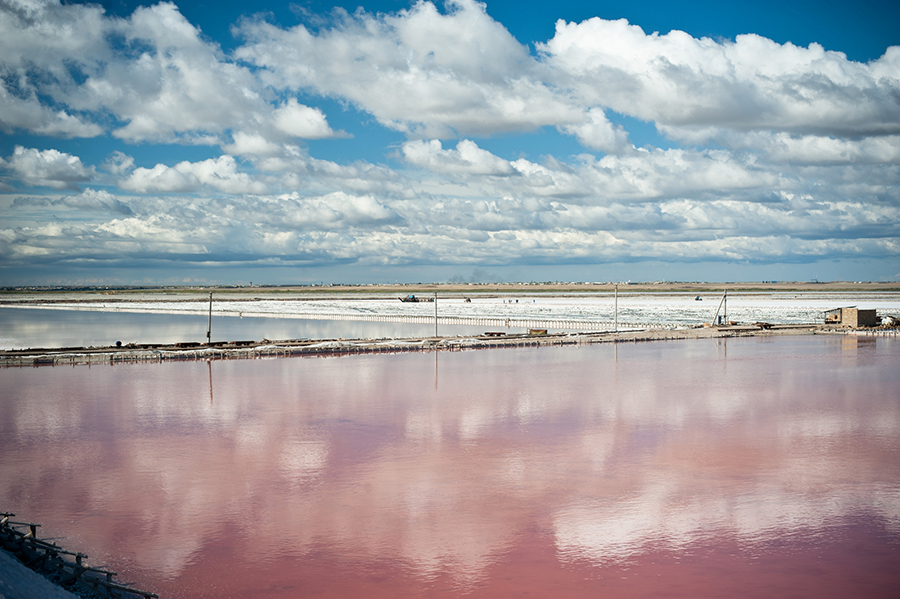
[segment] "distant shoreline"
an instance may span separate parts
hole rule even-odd
[[[38,296],[44,301],[51,301],[54,296],[77,294],[85,301],[108,299],[114,295],[123,297],[152,295],[159,296],[171,295],[181,300],[191,296],[204,297],[210,293],[236,299],[247,296],[273,298],[281,297],[300,298],[307,296],[373,295],[380,296],[392,294],[450,295],[519,294],[599,294],[612,293],[618,284],[619,293],[718,293],[726,290],[731,293],[824,292],[900,292],[900,282],[720,282],[716,283],[696,282],[616,283],[609,282],[583,283],[479,283],[347,285],[343,284],[309,285],[253,285],[169,286],[113,286],[66,287],[20,286],[0,289],[0,304],[13,301],[24,296]]]
[[[92,337],[74,337],[68,342],[79,347],[38,347],[39,337],[18,345],[19,349],[0,350],[0,366],[11,366],[223,359],[287,356],[325,356],[361,353],[384,353],[628,342],[698,338],[798,334],[845,334],[848,330],[821,324],[822,320],[812,316],[764,323],[768,315],[751,312],[729,326],[712,327],[697,318],[673,322],[618,321],[618,332],[614,331],[612,313],[600,319],[579,312],[559,317],[543,313],[470,313],[450,310],[439,317],[437,325],[482,327],[464,330],[461,336],[432,337],[411,331],[415,337],[403,338],[389,330],[382,339],[358,330],[340,339],[341,331],[289,340],[284,337],[298,334],[293,330],[280,333],[282,341],[258,340],[272,331],[259,330],[242,338],[254,341],[178,342],[171,338],[150,338],[143,342],[109,347],[79,346],[96,340]],[[384,314],[366,309],[348,314],[304,312],[305,302],[328,301],[335,305],[371,300],[399,305],[399,299],[411,294],[427,299],[437,293],[439,305],[467,305],[466,298],[508,303],[524,298],[581,298],[576,303],[613,301],[615,284],[599,284],[366,286],[194,288],[144,288],[49,291],[24,291],[0,294],[0,308],[37,308],[82,311],[202,314],[205,329],[210,293],[217,304],[211,314],[217,316],[288,318],[410,324],[432,323],[437,310]],[[706,296],[711,313],[727,288],[729,299],[770,294],[793,301],[798,297],[832,293],[834,302],[858,303],[857,295],[879,296],[896,308],[900,283],[781,283],[752,288],[742,283],[659,283],[629,285],[619,284],[618,294],[664,298],[669,295],[697,307],[694,296]],[[291,313],[255,309],[253,302],[295,305]],[[195,307],[191,310],[172,310],[171,306],[190,303]],[[544,330],[544,335],[527,334],[528,330]],[[103,343],[111,343],[113,338],[104,335]],[[511,334],[510,325],[522,332]]]

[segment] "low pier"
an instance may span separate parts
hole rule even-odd
[[[157,594],[114,581],[116,573],[104,568],[91,567],[86,564],[87,555],[66,550],[52,542],[39,539],[36,533],[41,524],[13,521],[14,513],[2,512],[0,516],[0,545],[7,554],[16,559],[26,568],[42,576],[62,589],[77,593],[86,591],[94,596],[102,596],[115,598],[140,597],[145,599],[158,598]],[[33,586],[32,582],[24,581],[26,585]]]

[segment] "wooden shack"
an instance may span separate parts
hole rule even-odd
[[[861,310],[855,307],[844,307],[825,311],[825,324],[838,324],[846,327],[855,328],[877,325],[876,309],[867,309]]]

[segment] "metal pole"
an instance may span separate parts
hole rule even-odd
[[[618,288],[618,284],[615,284],[615,293],[614,310],[615,332],[617,333],[618,329],[617,306]]]
[[[727,289],[725,289],[723,298],[724,302],[723,317],[724,322],[727,326],[728,322],[727,315]]]
[[[207,345],[211,345],[211,326],[212,304],[212,299],[213,295],[210,291],[209,300],[209,313],[208,322],[207,341]]]
[[[434,309],[435,307],[434,324],[435,329],[434,336],[437,337],[438,335],[438,321],[437,298],[437,292],[434,292]]]
[[[720,299],[720,303],[717,307],[717,309],[711,323],[711,326],[715,326],[717,324],[717,319],[720,311],[722,307],[726,300],[727,294],[727,290],[723,297],[721,301]]]

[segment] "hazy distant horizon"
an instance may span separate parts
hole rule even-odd
[[[775,280],[670,280],[666,279],[652,280],[492,280],[488,278],[477,280],[464,280],[460,279],[439,281],[391,282],[312,281],[296,282],[285,281],[270,283],[252,281],[231,283],[112,283],[33,284],[1,285],[2,290],[91,290],[141,290],[170,289],[191,290],[216,289],[231,290],[308,288],[312,289],[349,288],[357,287],[380,288],[388,291],[400,287],[460,287],[473,286],[490,288],[495,285],[498,291],[511,287],[580,287],[620,285],[624,287],[634,286],[646,291],[650,287],[659,286],[664,289],[673,286],[701,286],[713,289],[720,285],[737,287],[746,286],[768,286],[773,292],[784,286],[821,286],[823,290],[833,290],[832,285],[848,286],[859,285],[861,290],[865,292],[864,286],[891,285],[897,281],[845,280]],[[814,291],[818,287],[811,287],[804,291]]]
[[[525,284],[530,283],[615,282],[654,283],[658,282],[711,284],[729,282],[742,283],[791,282],[867,282],[888,283],[900,281],[899,276],[881,276],[861,268],[853,269],[843,278],[825,278],[814,274],[819,270],[806,265],[796,268],[779,267],[770,269],[745,269],[745,274],[729,265],[702,265],[685,273],[670,273],[668,265],[643,264],[639,270],[632,265],[595,265],[569,268],[564,265],[535,268],[471,267],[467,268],[447,266],[430,268],[362,269],[366,272],[324,269],[316,272],[305,270],[294,277],[287,273],[301,269],[274,268],[270,269],[254,268],[252,272],[216,267],[184,271],[175,276],[162,269],[102,269],[98,272],[82,273],[77,268],[53,275],[36,273],[32,270],[18,274],[14,269],[0,270],[0,287],[53,286],[83,287],[87,286],[257,286],[365,285],[483,283]],[[718,277],[703,277],[704,272],[720,273]],[[864,274],[876,275],[868,278]]]

